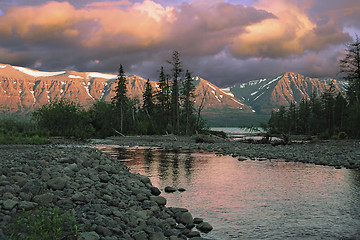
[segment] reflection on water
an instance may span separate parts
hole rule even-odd
[[[197,153],[163,150],[155,148],[150,149],[142,148],[101,148],[125,162],[132,172],[143,174],[149,176],[153,184],[161,189],[167,186],[183,187],[187,190],[183,193],[177,192],[170,194],[162,193],[168,200],[168,206],[184,207],[189,209],[194,216],[202,217],[214,226],[214,230],[202,236],[213,239],[360,239],[360,171],[343,169],[299,163],[285,162],[281,160],[261,161],[249,161],[240,162],[231,157],[220,157],[210,153]]]

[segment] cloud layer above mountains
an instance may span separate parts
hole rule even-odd
[[[327,0],[325,5],[323,0],[257,0],[249,1],[199,0],[190,1],[160,0],[131,1],[127,0],[111,1],[76,0],[63,1],[15,0],[7,3],[0,2],[0,62],[44,70],[65,70],[116,72],[119,64],[123,64],[126,72],[157,80],[157,71],[161,65],[167,66],[166,60],[170,59],[173,50],[179,51],[185,68],[200,76],[221,86],[227,86],[237,82],[276,75],[286,71],[294,71],[314,77],[319,76],[334,76],[338,70],[338,59],[343,57],[342,53],[346,43],[360,30],[360,7],[357,0]]]

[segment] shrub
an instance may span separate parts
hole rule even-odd
[[[83,140],[89,138],[94,133],[94,129],[90,123],[90,118],[87,112],[78,105],[73,102],[61,99],[50,103],[41,107],[33,113],[33,117],[36,121],[40,129],[48,133],[49,135],[53,136],[74,137],[72,138]]]
[[[24,210],[18,214],[15,221],[8,227],[8,240],[32,240],[36,239],[49,240],[72,239],[76,239],[78,235],[78,227],[75,220],[74,216],[72,214],[68,213],[61,214],[59,208],[47,209],[40,206],[38,209],[27,211]]]
[[[343,132],[339,132],[338,134],[338,138],[344,140],[344,139],[348,139],[348,137],[347,133]]]

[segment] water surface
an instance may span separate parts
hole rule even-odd
[[[149,176],[153,184],[162,190],[167,186],[182,187],[186,189],[184,193],[177,192],[168,194],[163,191],[162,195],[167,198],[168,202],[167,206],[183,207],[189,209],[193,216],[203,218],[214,226],[214,230],[201,236],[212,239],[360,239],[360,171],[290,162],[286,162],[282,160],[254,161],[249,160],[241,162],[234,158],[227,156],[217,156],[212,153],[195,153],[163,150],[156,148],[121,148],[114,147],[100,149],[110,153],[126,163],[132,172]]]

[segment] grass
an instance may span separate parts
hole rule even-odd
[[[23,136],[18,136],[4,135],[0,135],[0,145],[19,144],[25,144],[38,145],[45,144],[49,142],[48,138],[37,136],[39,135],[29,136],[31,137]]]
[[[51,209],[40,207],[39,208],[32,210],[27,211],[23,210],[17,216],[13,223],[8,226],[7,230],[8,240],[36,240],[40,239],[44,240],[77,239],[79,232],[78,226],[73,215],[69,213],[62,213],[58,207]]]
[[[0,144],[32,144],[36,145],[49,143],[47,137],[42,136],[37,128],[35,123],[29,120],[19,120],[12,117],[7,117],[5,118],[0,118]]]

